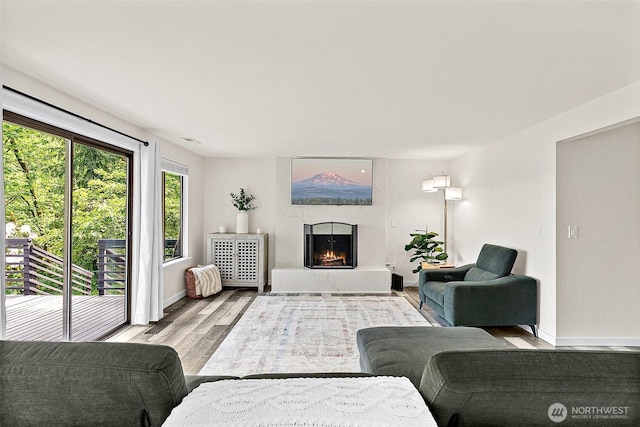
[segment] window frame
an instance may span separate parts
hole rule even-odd
[[[164,158],[161,161],[162,206],[162,223],[163,265],[169,263],[179,260],[184,259],[188,257],[187,250],[187,205],[188,193],[187,189],[188,175],[188,167]],[[180,177],[180,231],[176,241],[180,243],[177,256],[167,258],[166,253],[166,198],[166,179],[167,174]]]

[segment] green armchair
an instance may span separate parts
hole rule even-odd
[[[537,281],[529,276],[510,274],[517,256],[517,250],[495,245],[485,244],[481,250],[476,263],[455,268],[439,269],[422,269],[419,274],[419,287],[420,309],[425,303],[451,326],[497,326],[530,325],[533,335],[537,336],[536,326],[537,320]]]

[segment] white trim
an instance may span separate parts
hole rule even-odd
[[[640,117],[636,117],[630,119],[597,129],[590,131],[574,136],[558,141],[558,143],[575,141],[581,139],[601,133],[635,123],[640,121]]]
[[[4,253],[0,258],[0,340],[6,339],[6,303],[5,280],[5,269],[6,257]],[[0,203],[0,224],[2,224],[2,229],[0,233],[0,247],[3,248],[3,253],[6,247],[5,242],[6,227],[5,220],[5,203]],[[0,156],[0,200],[4,201],[4,175],[3,156]],[[0,127],[0,152],[4,151],[2,136],[2,130]],[[3,105],[4,95],[4,90],[0,92],[0,105]],[[0,82],[2,79],[0,75]]]
[[[163,309],[164,309],[178,301],[183,298],[187,296],[186,290],[183,290],[170,298],[166,300],[164,300],[163,305]]]
[[[161,168],[162,170],[185,176],[188,176],[189,173],[188,166],[165,158],[161,158]]]
[[[640,346],[640,338],[626,338],[588,337],[580,338],[582,337],[566,337],[564,338],[555,338],[555,344],[557,347],[570,346],[603,347],[617,346]]]

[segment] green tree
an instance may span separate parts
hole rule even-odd
[[[165,250],[164,251],[164,258],[169,259],[183,255],[179,253],[181,246],[180,238],[181,240],[182,208],[182,176],[168,172],[163,172],[164,188],[164,206],[163,206]],[[170,248],[166,243],[168,241],[174,241],[178,242]]]
[[[74,153],[73,227],[73,236],[72,255],[73,263],[91,271],[97,270],[96,259],[98,240],[103,238],[114,239],[126,239],[127,183],[127,162],[125,158],[111,153],[99,152],[101,166],[108,166],[107,170],[101,167],[87,171],[86,165],[81,162],[82,157],[96,159],[95,155],[76,156],[74,155],[100,151],[94,148],[80,145],[76,145]]]
[[[34,234],[33,244],[62,257],[64,223],[64,194],[65,148],[67,139],[3,121],[3,140],[6,222],[14,223],[17,229],[28,224]],[[98,240],[102,238],[126,239],[127,183],[127,158],[92,146],[75,143],[74,148],[73,185],[73,211],[72,262],[85,269],[95,272]]]
[[[46,250],[60,256],[62,255],[62,235],[64,196],[64,155],[65,139],[63,138],[20,126],[3,122],[3,147],[4,165],[6,222],[13,222],[19,228],[24,225],[29,225],[35,234],[34,243]]]

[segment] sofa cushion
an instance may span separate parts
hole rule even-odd
[[[86,342],[81,343],[0,341],[0,425],[33,426],[57,425],[118,426],[161,425],[173,408],[181,402],[187,391],[181,363],[175,350],[171,347],[136,343]]]
[[[362,372],[378,375],[403,376],[409,378],[414,385],[418,387],[427,362],[432,355],[443,350],[478,348],[504,348],[503,344],[482,329],[466,327],[389,326],[391,327],[377,327],[362,329],[357,332],[357,342],[360,358],[360,365]]]
[[[562,419],[549,419],[553,416],[552,405],[561,404],[567,409],[560,408],[567,417],[565,424],[572,425],[610,424],[619,425],[640,425],[640,375],[640,352],[505,349],[501,350],[475,350],[447,351],[436,354],[430,359],[425,369],[419,389],[439,425],[446,425],[453,416],[459,426],[480,425],[552,425]],[[603,417],[598,420],[595,415],[613,415],[613,411],[621,417],[616,419]]]
[[[513,249],[490,244],[484,244],[480,252],[475,266],[480,269],[498,275],[495,277],[501,277],[510,274],[516,259],[518,252]],[[475,279],[478,280],[488,280],[486,279]]]

